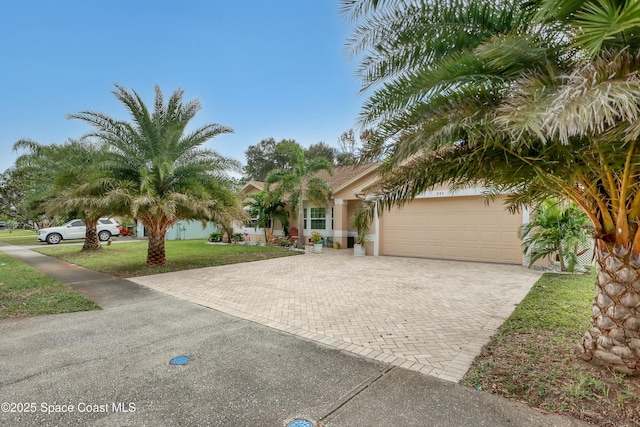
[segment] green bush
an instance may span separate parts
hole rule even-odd
[[[310,235],[310,240],[315,244],[319,243],[323,238],[323,236],[317,231],[312,231]]]
[[[8,220],[7,222],[6,220],[6,227],[9,231],[10,233],[14,232],[12,231],[18,227],[18,223],[16,221],[12,220]]]
[[[244,235],[241,233],[234,233],[231,237],[232,242],[235,243],[243,241]]]
[[[223,234],[220,232],[213,232],[209,235],[208,240],[210,242],[215,242],[213,243],[222,242],[223,238]]]

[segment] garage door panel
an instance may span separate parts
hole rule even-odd
[[[394,209],[383,214],[380,219],[380,253],[386,255],[409,256],[522,264],[522,259],[520,241],[517,236],[518,229],[522,223],[522,215],[511,215],[505,210],[502,202],[496,201],[487,207],[478,195],[468,197],[453,197],[418,199],[400,209]]]

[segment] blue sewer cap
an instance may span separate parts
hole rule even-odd
[[[297,419],[287,424],[287,427],[313,427],[313,424],[309,421],[302,419]]]
[[[187,356],[180,356],[171,360],[170,363],[172,365],[182,365],[187,364],[190,360],[191,359]]]

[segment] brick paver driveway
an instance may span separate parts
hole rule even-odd
[[[459,381],[483,346],[526,294],[541,274],[516,266],[390,257],[353,257],[351,250],[326,250],[323,254],[313,254],[134,278],[133,282],[236,316],[361,355],[452,381]]]

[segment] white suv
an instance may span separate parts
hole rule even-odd
[[[58,244],[61,240],[80,239],[85,239],[86,235],[86,226],[84,222],[78,218],[58,227],[50,227],[39,229],[37,232],[39,241],[51,244]],[[105,241],[109,240],[111,236],[118,236],[120,233],[120,225],[114,219],[108,218],[99,218],[97,226],[98,237],[100,241]]]

